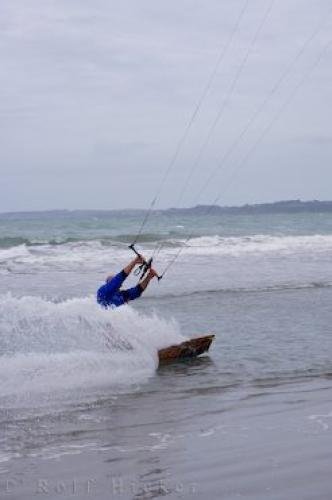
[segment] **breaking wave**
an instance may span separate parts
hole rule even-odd
[[[181,259],[205,256],[224,256],[237,257],[255,255],[289,255],[318,254],[332,251],[332,235],[318,235],[294,236],[283,236],[257,235],[236,237],[206,236],[195,237],[189,240],[181,239],[164,239],[162,249],[158,256],[158,261],[169,261],[182,247]],[[38,268],[55,268],[76,269],[82,266],[95,268],[101,265],[109,265],[110,257],[116,263],[128,258],[128,248],[126,244],[108,240],[107,246],[103,240],[88,240],[84,241],[67,241],[62,244],[40,244],[36,245],[23,243],[19,245],[0,249],[0,272],[23,270],[26,266]],[[153,251],[154,245],[143,242],[140,247],[148,256]]]
[[[57,246],[66,245],[70,243],[98,242],[105,246],[115,246],[132,243],[136,236],[134,233],[123,233],[125,234],[112,235],[114,236],[100,235],[97,237],[85,237],[81,236],[73,237],[74,236],[66,237],[54,237],[47,239],[39,238],[11,237],[0,237],[0,249],[6,249],[21,245],[32,246],[44,246],[42,245]],[[157,233],[145,233],[140,236],[140,242],[147,243],[152,243],[161,241],[165,241],[166,244],[168,238],[176,235],[176,232],[170,231],[165,234]]]
[[[148,233],[140,235],[139,239],[140,243],[156,243],[162,241],[165,246],[205,247],[224,246],[230,247],[248,245],[257,245],[288,246],[296,244],[301,245],[312,242],[324,244],[332,244],[332,235],[327,234],[301,235],[280,235],[258,234],[235,236],[207,235],[200,235],[180,234],[175,231],[170,231],[164,234],[160,233]],[[44,239],[17,237],[0,237],[0,249],[7,249],[23,245],[30,247],[39,246],[59,246],[71,244],[94,244],[104,246],[124,246],[133,241],[137,235],[128,233],[111,236],[85,237],[64,237]]]

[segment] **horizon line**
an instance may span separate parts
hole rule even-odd
[[[182,210],[191,210],[206,207],[214,207],[224,209],[238,209],[252,207],[293,203],[304,204],[321,203],[323,204],[328,203],[332,203],[332,200],[321,200],[313,199],[309,200],[293,199],[289,199],[285,200],[281,200],[266,202],[247,203],[236,205],[201,204],[188,207],[177,207],[171,206],[167,208],[153,209],[152,212],[156,213],[160,212]],[[128,211],[145,212],[149,210],[148,208],[128,208],[75,208],[71,209],[67,208],[56,208],[44,209],[26,210],[0,211],[0,215],[37,213],[56,212],[115,212]]]

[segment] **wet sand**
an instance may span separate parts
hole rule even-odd
[[[113,401],[102,401],[87,413],[85,408],[85,426],[81,425],[82,409],[77,408],[67,420],[67,426],[63,426],[62,435],[54,436],[46,446],[26,450],[25,456],[10,462],[1,464],[1,497],[10,499],[53,498],[143,499],[164,497],[177,498],[277,500],[329,500],[332,496],[331,466],[332,462],[332,391],[330,378],[321,379],[277,384],[268,380],[259,382],[248,390],[231,390],[215,387],[209,390],[191,389],[187,394],[176,387],[171,394],[164,385],[165,397],[157,400],[152,386],[143,393],[119,396],[115,407]],[[179,367],[182,377],[203,368],[206,362]],[[169,375],[164,367],[157,375],[167,381]]]

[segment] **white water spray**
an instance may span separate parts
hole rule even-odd
[[[41,393],[52,393],[75,389],[80,391],[98,388],[112,392],[132,384],[138,384],[152,376],[157,366],[157,350],[172,343],[182,342],[183,338],[176,323],[163,320],[154,315],[146,317],[128,306],[113,310],[104,310],[94,303],[94,298],[73,299],[58,303],[47,301],[39,297],[28,297],[16,298],[10,294],[0,295],[0,397],[14,396],[20,398]]]

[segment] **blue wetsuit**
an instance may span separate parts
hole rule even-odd
[[[102,306],[106,308],[111,307],[118,307],[128,302],[128,301],[137,299],[141,294],[143,290],[139,284],[134,287],[126,290],[119,290],[127,276],[127,274],[123,270],[116,275],[110,280],[100,287],[97,292],[97,302]]]

